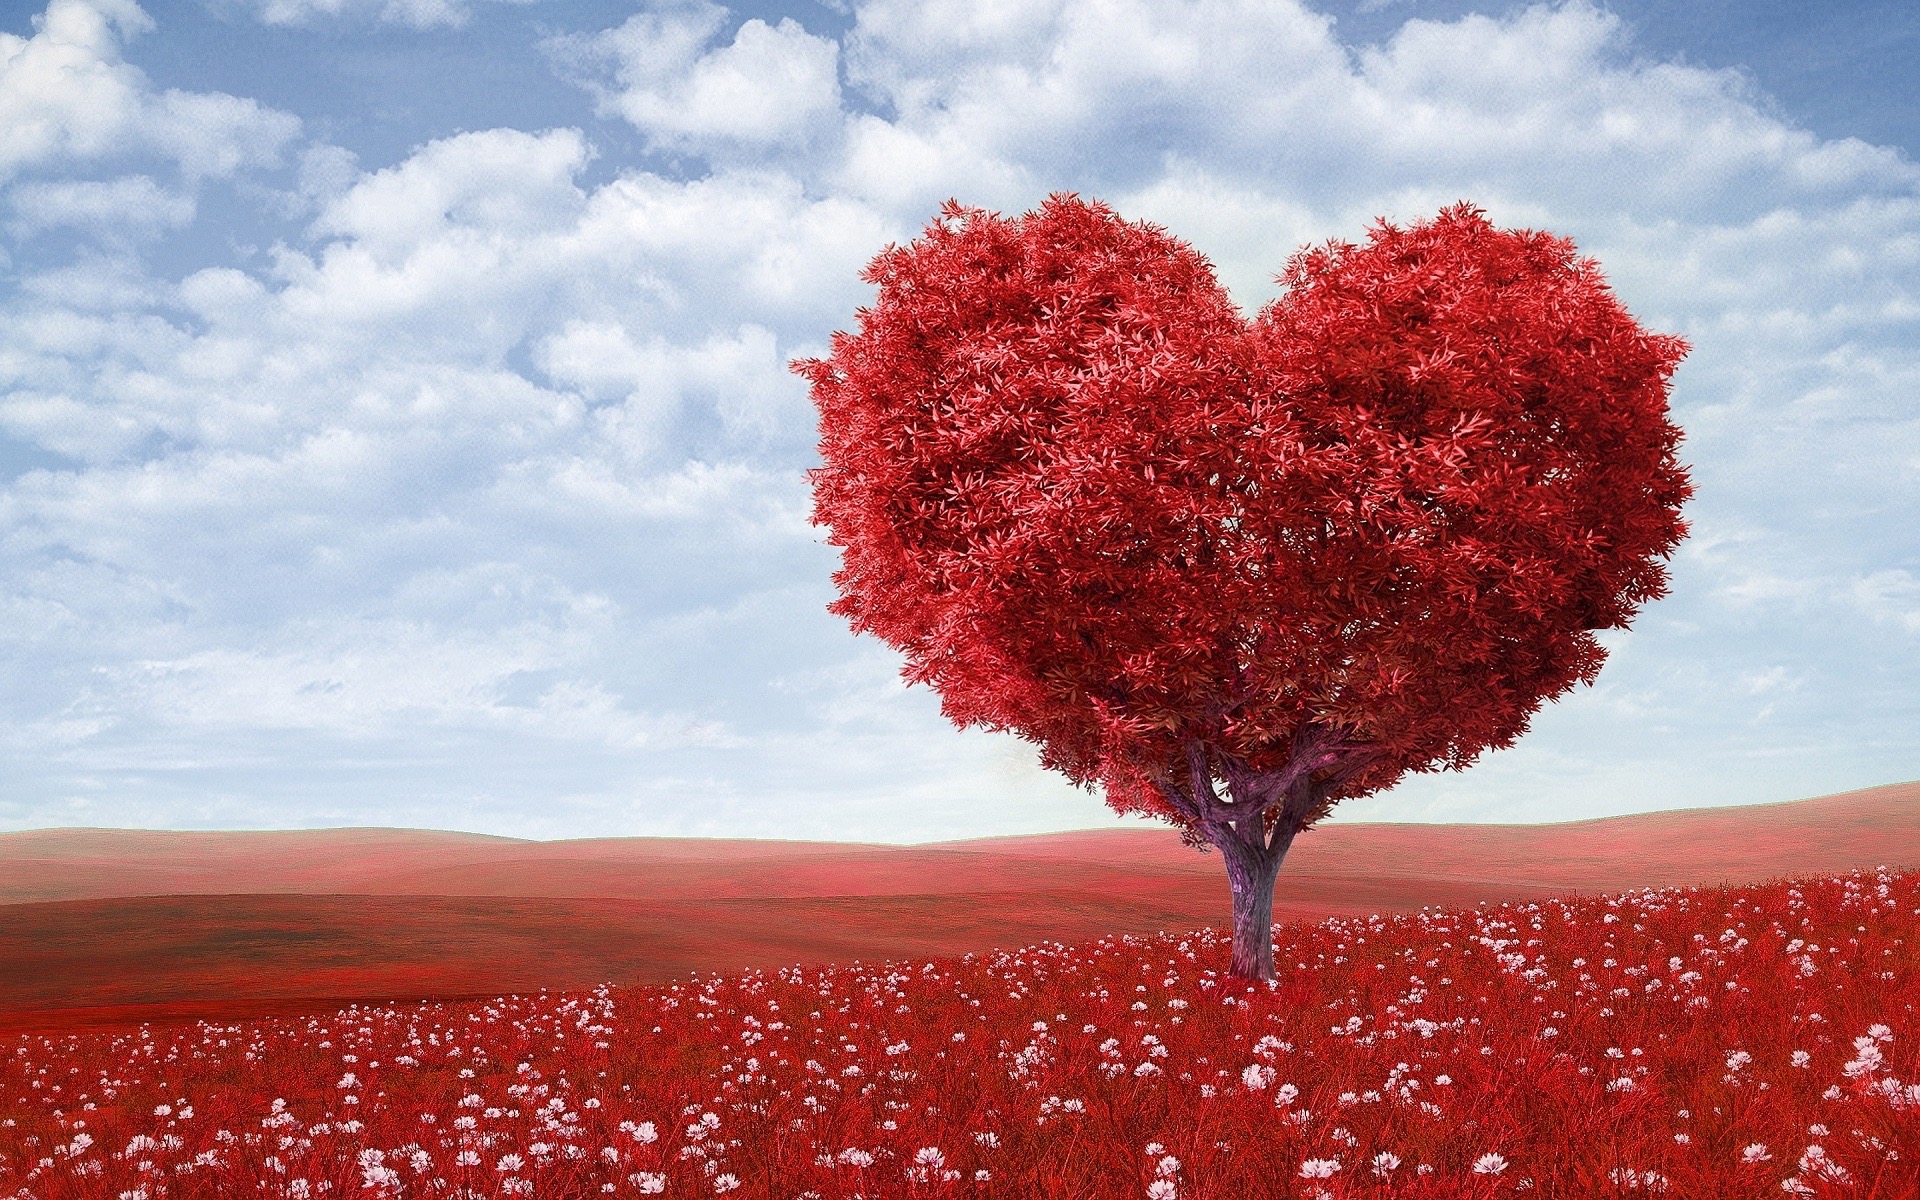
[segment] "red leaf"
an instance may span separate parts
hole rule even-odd
[[[1685,533],[1679,507],[1691,493],[1666,408],[1667,381],[1687,349],[1683,340],[1642,330],[1570,242],[1541,232],[1497,229],[1466,203],[1404,228],[1379,221],[1363,246],[1336,241],[1297,252],[1285,266],[1286,293],[1250,322],[1236,310],[1201,255],[1163,231],[1067,194],[1013,220],[949,201],[917,240],[882,251],[863,273],[880,294],[822,360],[796,362],[820,411],[822,467],[812,472],[815,520],[845,552],[832,611],[904,652],[910,679],[931,683],[954,721],[1012,730],[1043,746],[1043,761],[1081,784],[1101,782],[1115,807],[1142,808],[1156,773],[1184,769],[1184,741],[1203,736],[1259,771],[1284,766],[1305,724],[1342,729],[1383,752],[1338,795],[1379,790],[1408,770],[1458,766],[1517,737],[1542,702],[1592,677],[1604,655],[1588,631],[1624,625],[1636,606],[1665,592],[1664,560]]]

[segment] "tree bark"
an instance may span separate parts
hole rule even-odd
[[[1290,837],[1277,847],[1269,848],[1261,835],[1259,818],[1254,816],[1251,840],[1223,823],[1216,832],[1225,835],[1212,839],[1223,854],[1232,895],[1232,938],[1230,976],[1253,981],[1270,981],[1276,977],[1272,946],[1274,888]]]

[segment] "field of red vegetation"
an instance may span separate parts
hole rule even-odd
[[[1211,932],[1116,937],[919,961],[705,975],[669,984],[462,1002],[363,1005],[296,1018],[0,1037],[0,1196],[52,1200],[262,1197],[272,1200],[643,1196],[845,1200],[1005,1197],[1009,1200],[1589,1200],[1593,1198],[1913,1200],[1920,1142],[1920,871],[1877,870],[1743,887],[1651,890],[1291,924],[1276,931],[1277,982],[1257,986],[1224,977],[1229,948]]]
[[[405,830],[221,833],[55,830],[0,835],[0,1031],[317,1011],[356,1001],[493,996],[596,985],[661,983],[698,972],[951,955],[1038,943],[1224,926],[1227,887],[1219,857],[1184,848],[1170,830],[1093,831],[912,846],[636,838],[546,842]],[[1329,825],[1301,837],[1281,874],[1274,913],[1280,922],[1658,886],[1738,883],[1879,865],[1920,866],[1920,784],[1903,784],[1788,804],[1672,812],[1548,826]]]

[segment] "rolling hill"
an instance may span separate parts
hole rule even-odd
[[[908,846],[773,841],[630,838],[538,842],[460,833],[380,829],[232,832],[65,829],[0,834],[0,1030],[244,1015],[334,1007],[351,1001],[483,995],[671,979],[694,971],[960,953],[987,948],[1224,924],[1229,909],[1221,860],[1183,847],[1171,830],[1095,830]],[[1331,824],[1300,838],[1282,871],[1274,905],[1277,921],[1653,886],[1754,882],[1785,875],[1920,864],[1920,782],[1779,804],[1675,811],[1551,825]]]

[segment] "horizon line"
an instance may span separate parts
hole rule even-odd
[[[247,834],[404,833],[434,834],[541,845],[596,841],[669,841],[786,843],[827,846],[913,848],[1052,837],[1086,833],[1175,832],[1175,825],[1143,815],[1141,827],[1094,826],[1020,833],[992,834],[914,842],[867,841],[858,839],[759,837],[717,837],[681,834],[607,834],[554,838],[529,838],[459,829],[410,826],[348,825],[206,829],[145,826],[44,826],[0,831],[0,839],[21,835],[79,833]],[[1777,807],[1811,803],[1920,784],[1917,778],[1786,800],[1686,806],[1557,821],[1341,821],[1336,817],[1308,829],[1336,825],[1345,828],[1416,827],[1442,828],[1548,828],[1577,826],[1690,813]]]

